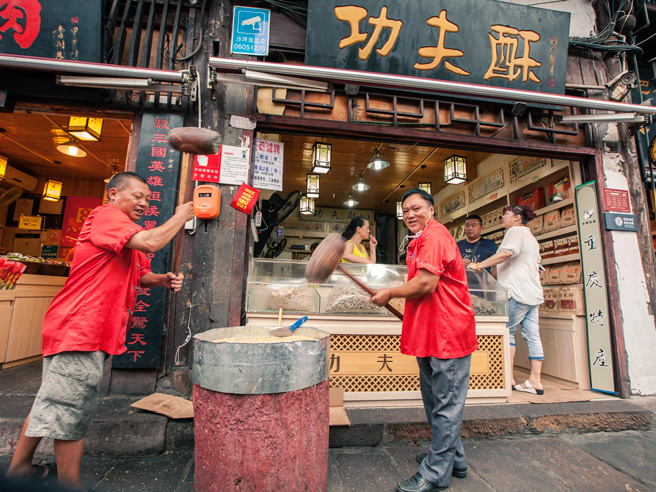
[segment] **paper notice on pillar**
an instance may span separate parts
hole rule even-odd
[[[278,191],[282,191],[284,151],[284,144],[280,142],[256,139],[254,143],[254,173],[253,186],[259,189],[264,189]]]
[[[219,183],[229,185],[240,185],[245,182],[248,183],[250,158],[250,149],[234,146],[222,145],[220,156],[220,176]]]
[[[192,180],[197,181],[210,182],[219,183],[220,173],[220,154],[216,154],[212,155],[196,155],[194,161],[192,172]]]

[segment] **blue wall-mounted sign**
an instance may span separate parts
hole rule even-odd
[[[231,47],[231,53],[236,54],[242,54],[260,56],[268,56],[269,45],[270,11],[266,9],[262,9],[238,6],[235,6],[233,13],[233,23]]]
[[[309,0],[305,63],[309,65],[411,76],[561,94],[565,91],[566,69],[570,19],[569,13],[493,0],[414,0],[410,2],[387,2],[383,0]]]

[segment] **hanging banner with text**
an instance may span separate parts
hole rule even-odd
[[[183,126],[183,116],[176,114],[145,112],[142,119],[135,172],[145,178],[151,191],[150,205],[139,222],[147,231],[159,226],[173,216],[177,200],[178,178],[181,153],[168,145],[168,133],[171,129]],[[113,357],[112,364],[114,368],[129,369],[158,368],[162,339],[165,333],[164,319],[167,291],[164,287],[152,288],[139,288],[133,312],[129,322],[126,339],[127,352]],[[158,252],[147,255],[151,262],[151,270],[155,273],[164,273],[168,271],[171,246],[170,243]]]
[[[254,169],[253,186],[259,189],[264,189],[278,191],[282,191],[284,154],[284,144],[280,142],[256,139],[254,143]]]
[[[613,361],[611,342],[611,320],[608,303],[607,287],[603,249],[601,241],[601,224],[595,182],[589,182],[576,187],[575,191],[577,212],[580,235],[580,247],[583,272],[584,290],[588,343],[588,350],[591,384],[591,389],[611,393],[615,393]]]
[[[564,94],[570,19],[570,13],[491,0],[415,0],[411,2],[386,2],[382,0],[355,0],[351,2],[332,0],[309,0],[305,64],[309,65],[412,76],[560,94]]]

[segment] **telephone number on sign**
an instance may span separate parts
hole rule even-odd
[[[266,47],[264,46],[254,46],[246,44],[238,43],[233,46],[233,51],[236,50],[252,51],[257,52],[262,52],[262,53],[266,52]]]

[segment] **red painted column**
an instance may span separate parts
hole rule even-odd
[[[193,385],[195,452],[195,490],[203,492],[258,491],[266,492],[325,491],[327,484],[329,441],[329,384],[327,380],[308,388],[284,393],[245,395],[221,393],[205,389],[197,384]]]

